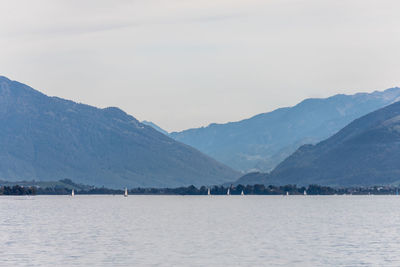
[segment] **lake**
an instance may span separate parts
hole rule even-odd
[[[400,266],[400,197],[392,196],[132,196],[78,196],[72,197],[68,196],[0,197],[0,266],[208,266]]]

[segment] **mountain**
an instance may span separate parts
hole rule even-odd
[[[165,134],[163,135],[168,135],[168,132],[163,129],[154,123],[153,122],[144,120],[145,121],[140,122],[143,124],[149,126],[158,131],[161,133]]]
[[[33,180],[51,181],[63,179],[70,179],[78,183],[115,188],[128,187],[173,187],[177,186],[217,184],[229,181],[234,177],[238,177],[238,173],[187,145],[178,142],[141,123],[118,108],[113,107],[102,109],[54,97],[49,97],[23,84],[0,76],[0,180],[14,181],[19,180]]]
[[[254,183],[277,184],[294,184],[303,185],[314,184],[336,186],[359,186],[400,184],[400,101],[357,119],[329,138],[315,145],[305,145],[301,147],[293,154],[282,162],[269,174],[253,174],[239,179],[238,183]]]
[[[204,153],[233,168],[243,171],[269,171],[303,144],[314,144],[331,136],[353,120],[373,111],[395,102],[400,99],[400,88],[392,88],[381,92],[377,91],[372,93],[360,93],[353,95],[337,95],[322,99],[307,99],[293,107],[281,108],[271,112],[260,114],[245,120],[223,124],[212,124],[207,127],[192,129],[171,133],[170,136],[176,140],[197,148]]]
[[[234,182],[229,183],[225,183],[225,184],[229,184],[240,185],[238,184],[245,185],[252,185],[259,184],[272,185],[270,184],[269,183],[269,173],[255,172],[251,172],[244,175]]]

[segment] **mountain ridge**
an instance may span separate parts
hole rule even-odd
[[[295,106],[280,108],[270,112],[262,113],[240,121],[221,124],[213,123],[206,127],[196,128],[170,133],[171,137],[196,148],[208,155],[234,168],[245,172],[254,171],[270,171],[303,144],[316,143],[334,134],[351,121],[381,107],[388,105],[400,99],[400,88],[395,87],[382,91],[375,91],[371,93],[358,93],[351,95],[339,94],[326,98],[311,98],[303,100]]]
[[[50,97],[24,84],[0,76],[0,179],[9,181],[22,180],[51,180],[70,179],[80,183],[92,184],[96,186],[119,187],[124,186],[135,187],[139,186],[158,187],[216,184],[227,181],[240,174],[185,144],[176,141],[155,130],[151,127],[140,123],[137,119],[116,107],[99,108],[56,97]]]
[[[240,178],[236,183],[242,183],[287,184],[296,184],[300,185],[315,184],[334,186],[359,186],[382,185],[400,185],[400,168],[398,164],[400,160],[400,102],[396,102],[353,121],[333,136],[314,145],[304,145],[278,165],[271,173],[248,175]]]
[[[168,136],[169,134],[168,132],[160,127],[156,124],[150,121],[144,120],[142,121],[141,122],[141,123],[151,127],[160,132],[163,133],[163,134]]]

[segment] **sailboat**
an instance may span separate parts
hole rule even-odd
[[[241,193],[242,197],[244,195],[244,191],[242,189]]]
[[[287,197],[289,194],[288,190],[286,193]]]
[[[306,195],[307,195],[307,193],[305,189],[303,194]]]
[[[228,188],[227,193],[227,195],[230,195],[230,188]]]
[[[208,195],[211,195],[210,188],[208,188]]]
[[[72,189],[71,194],[71,195],[73,198],[75,194],[74,193],[74,189]]]
[[[125,188],[124,197],[127,197],[128,196],[128,192],[127,188]]]

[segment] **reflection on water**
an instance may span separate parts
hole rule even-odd
[[[34,197],[0,197],[0,266],[144,266],[148,265],[161,266],[251,266],[270,265],[295,266],[400,266],[400,197],[391,196],[130,196],[126,198],[119,196],[38,196]]]

